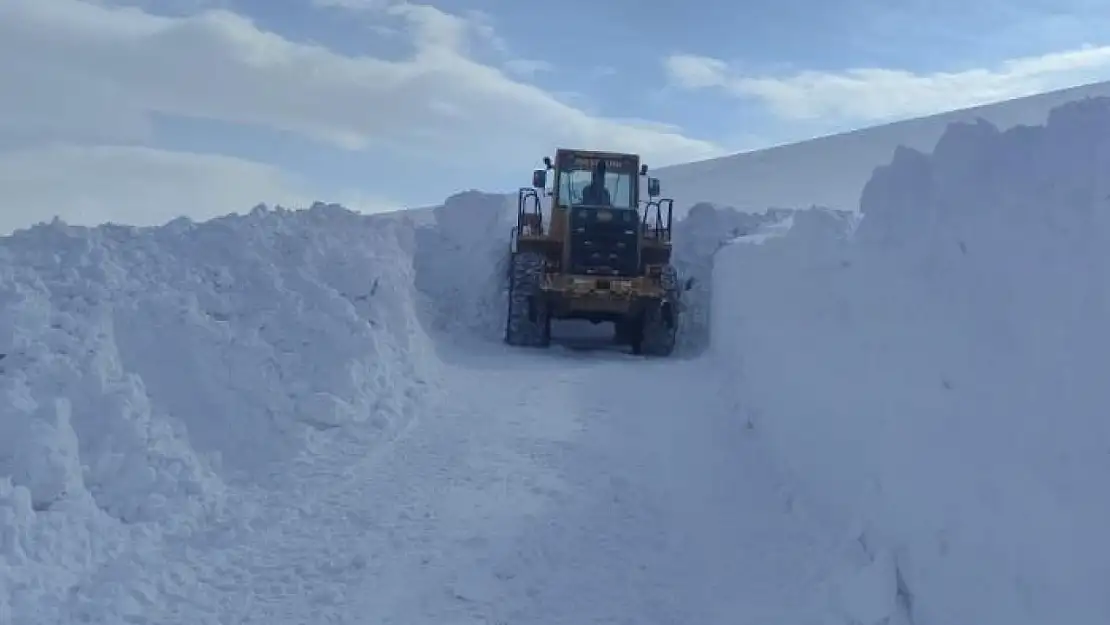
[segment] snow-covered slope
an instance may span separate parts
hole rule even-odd
[[[836,517],[853,520],[896,591],[887,598],[910,604],[914,624],[1093,624],[1110,622],[1109,504],[1104,485],[1110,473],[1110,335],[1105,327],[1110,307],[1110,99],[1074,103],[1052,111],[1046,126],[999,131],[986,123],[953,125],[930,154],[903,149],[867,183],[859,226],[818,212],[796,214],[788,234],[759,243],[730,245],[716,257],[713,355],[731,371],[747,411],[786,465]]]
[[[792,208],[825,207],[853,211],[859,210],[860,195],[874,168],[888,162],[899,145],[921,150],[931,150],[949,124],[984,119],[1003,130],[1018,125],[1042,124],[1053,107],[1073,100],[1110,95],[1110,85],[1108,81],[873,127],[776,147],[658,169],[654,172],[661,178],[665,193],[684,208],[698,202],[706,202],[760,213],[769,207]]]

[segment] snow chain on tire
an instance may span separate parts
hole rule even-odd
[[[665,265],[661,277],[661,284],[665,294],[662,306],[649,306],[644,315],[638,353],[648,356],[669,356],[673,352],[676,342],[681,292],[677,271],[672,265]]]
[[[542,300],[541,288],[546,261],[542,255],[530,252],[513,254],[510,263],[510,278],[505,338],[506,343],[516,346],[547,347],[550,343],[550,319],[547,307]]]

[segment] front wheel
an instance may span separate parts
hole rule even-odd
[[[513,254],[510,263],[510,280],[509,297],[505,336],[505,343],[516,346],[547,347],[550,343],[550,330],[551,322],[548,308],[542,296],[542,282],[547,260],[542,255],[531,252]]]
[[[672,354],[676,345],[677,331],[677,325],[672,304],[665,301],[648,307],[641,318],[641,323],[639,335],[633,343],[633,352],[647,356],[664,357]]]
[[[664,298],[659,302],[654,302],[645,309],[641,317],[636,339],[632,344],[634,353],[648,356],[665,357],[673,353],[677,341],[678,319],[680,309],[681,287],[677,271],[671,264],[663,268],[660,282],[664,290]]]

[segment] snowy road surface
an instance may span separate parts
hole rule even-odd
[[[751,432],[698,361],[651,362],[621,354],[584,354],[556,348],[546,353],[492,348],[463,366],[449,365],[434,408],[414,418],[368,454],[355,435],[319,463],[299,465],[283,488],[261,501],[253,517],[167,545],[145,565],[125,560],[96,574],[57,616],[63,622],[99,621],[111,615],[96,610],[132,605],[131,618],[140,623],[370,623],[406,625],[456,623],[729,623],[825,623],[820,582],[830,573],[836,546],[828,526],[795,509]]]

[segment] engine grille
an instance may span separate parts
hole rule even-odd
[[[633,209],[604,209],[603,208],[573,208],[570,217],[570,272],[578,274],[616,276],[633,276],[639,273],[638,229],[639,225],[639,213]]]

